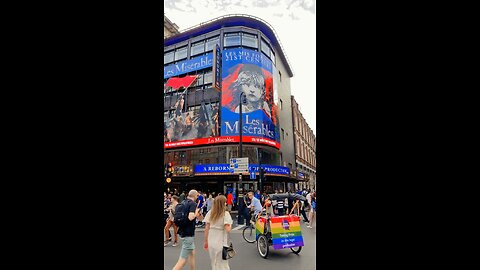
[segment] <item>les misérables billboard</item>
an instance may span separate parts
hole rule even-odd
[[[243,48],[223,49],[221,68],[222,83],[221,92],[221,111],[220,116],[218,108],[202,104],[200,112],[196,115],[191,115],[192,112],[183,113],[184,94],[179,93],[174,115],[165,116],[165,124],[166,130],[164,135],[165,143],[165,148],[182,147],[208,144],[239,143],[239,109],[240,93],[245,93],[246,103],[242,108],[243,130],[243,142],[248,143],[262,144],[280,148],[280,142],[278,122],[278,113],[276,101],[277,90],[274,84],[272,72],[274,68],[271,61],[261,53]],[[220,134],[216,134],[220,120]]]
[[[248,142],[265,144],[280,148],[280,141],[278,129],[278,115],[277,106],[274,101],[274,91],[275,93],[272,71],[273,69],[271,60],[264,56],[262,53],[247,49],[237,48],[235,49],[228,49],[223,51],[223,77],[221,107],[221,136],[239,136],[239,110],[240,96],[243,91],[246,98],[246,103],[242,107],[242,117],[244,142]]]

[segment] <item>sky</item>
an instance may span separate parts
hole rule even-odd
[[[179,26],[180,31],[218,17],[230,14],[245,14],[258,17],[269,23],[274,29],[283,47],[294,75],[291,79],[291,93],[299,104],[300,110],[315,135],[316,133],[316,25],[316,11],[315,0],[195,0],[165,0],[164,4],[166,16],[174,23]]]

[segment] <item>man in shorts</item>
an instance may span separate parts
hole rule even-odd
[[[195,247],[194,243],[195,225],[195,219],[203,220],[203,216],[201,215],[200,210],[195,202],[200,194],[195,190],[191,190],[188,194],[185,202],[188,210],[188,220],[186,225],[179,229],[179,234],[182,241],[182,246],[179,259],[173,269],[174,270],[182,270],[188,260],[189,267],[190,265],[190,270],[195,270]]]

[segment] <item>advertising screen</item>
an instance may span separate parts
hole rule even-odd
[[[188,86],[184,81],[188,76],[180,78],[179,74],[198,69],[212,66],[213,59],[218,60],[213,53],[209,53],[205,56],[183,61],[169,66],[164,69],[164,78],[168,80],[167,84],[175,88],[181,85],[187,89],[176,91],[173,97],[175,101],[174,109],[164,114],[164,145],[165,149],[181,147],[188,147],[200,145],[208,145],[239,142],[239,107],[240,93],[244,93],[246,102],[243,106],[243,142],[267,145],[280,149],[280,141],[278,129],[277,90],[277,76],[274,80],[275,69],[271,60],[259,52],[243,48],[225,49],[221,52],[221,61],[215,64],[215,76],[221,75],[217,84],[221,83],[221,99],[219,105],[210,103],[206,101],[201,103],[196,110],[187,110],[185,103]],[[166,87],[165,93],[171,92],[171,88]],[[219,48],[215,47],[215,52],[220,53]]]
[[[274,101],[274,89],[273,85],[272,64],[271,60],[266,57],[261,53],[255,51],[242,48],[228,49],[223,51],[222,75],[221,122],[221,136],[239,136],[239,112],[240,96],[242,92],[246,100],[242,107],[243,134],[241,135],[262,138],[278,142],[280,141],[279,135],[277,131],[278,121],[277,107]]]

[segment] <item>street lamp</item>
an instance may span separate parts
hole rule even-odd
[[[243,147],[242,143],[243,137],[243,124],[242,109],[242,105],[246,103],[246,99],[243,90],[240,94],[239,111],[239,129],[240,127],[239,136],[239,157],[242,158],[243,156]],[[245,206],[243,202],[243,198],[242,177],[242,173],[239,174],[239,179],[238,186],[239,184],[238,193],[238,207],[239,205],[238,214],[238,219],[237,223],[240,224],[238,225],[243,224],[243,211]]]

